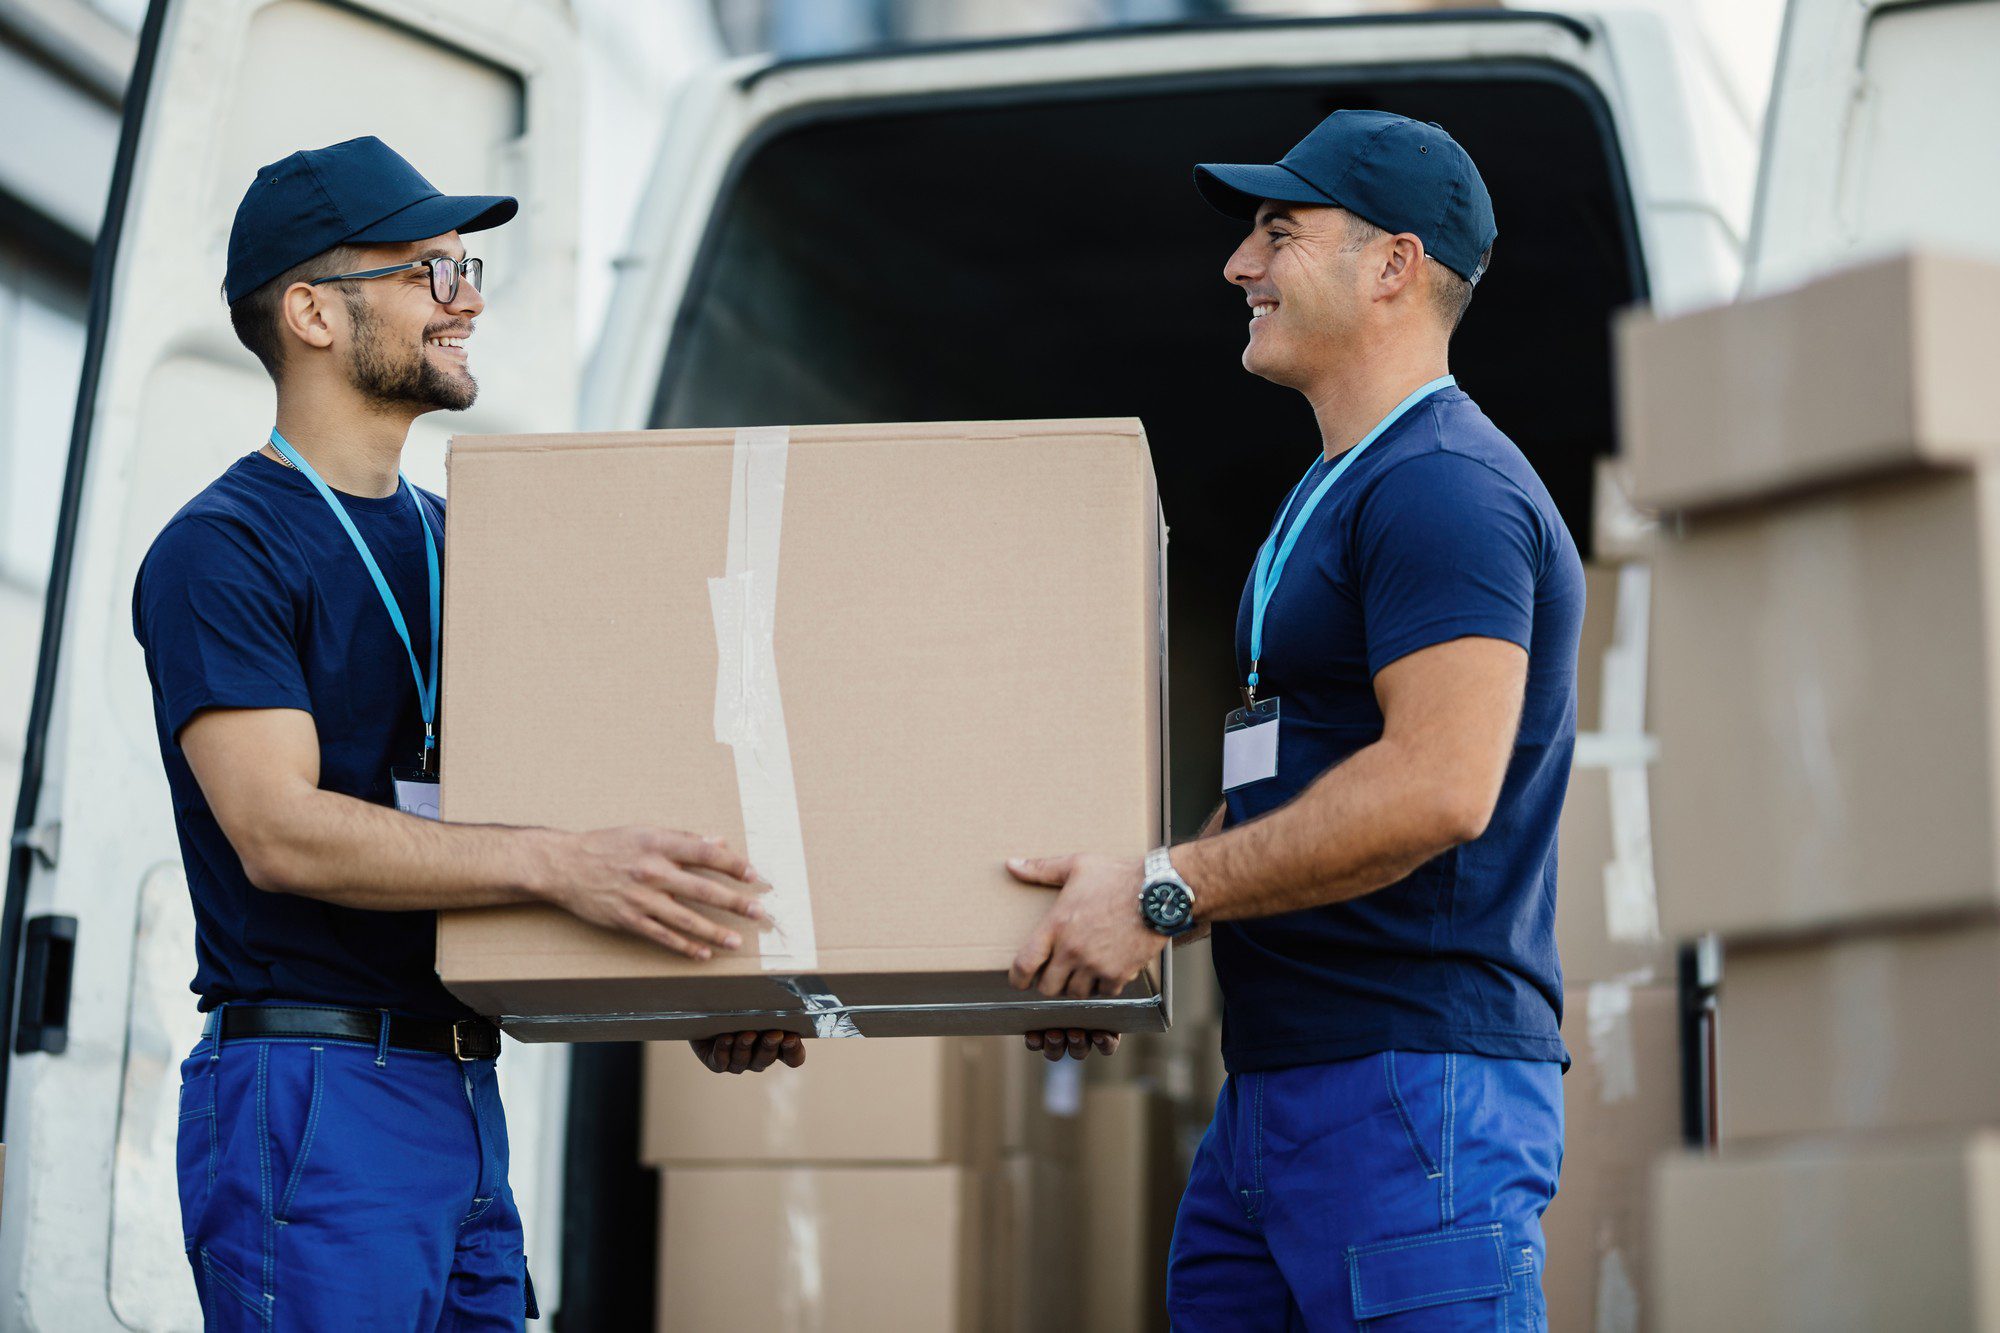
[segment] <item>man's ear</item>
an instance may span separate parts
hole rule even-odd
[[[1389,245],[1377,277],[1378,299],[1391,299],[1400,295],[1415,282],[1424,259],[1423,242],[1412,233],[1400,233],[1389,237]]]
[[[317,287],[303,282],[295,282],[280,297],[279,318],[282,334],[297,339],[310,347],[324,349],[332,345],[336,322],[344,319],[344,312],[335,313],[331,307],[333,295],[330,289]]]

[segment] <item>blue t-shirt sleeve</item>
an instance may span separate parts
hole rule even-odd
[[[226,522],[184,517],[163,530],[142,565],[135,597],[135,627],[163,705],[168,733],[177,738],[183,726],[206,707],[312,709],[298,651],[296,603],[266,551],[247,533]]]
[[[1354,535],[1371,676],[1412,652],[1463,636],[1489,637],[1530,646],[1537,578],[1544,546],[1542,518],[1531,500],[1517,485],[1480,461],[1440,450],[1403,461],[1382,476],[1362,501]]]

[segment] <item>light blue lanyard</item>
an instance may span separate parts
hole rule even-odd
[[[1354,446],[1346,452],[1303,502],[1280,541],[1280,529],[1293,499],[1311,476],[1311,468],[1288,495],[1269,536],[1260,548],[1252,583],[1252,615],[1250,639],[1251,669],[1248,676],[1249,696],[1253,701],[1259,679],[1263,628],[1266,610],[1305,524],[1329,490],[1361,453],[1420,401],[1441,389],[1456,385],[1455,377],[1447,374],[1416,389],[1396,406]]]
[[[352,541],[376,587],[398,635],[406,649],[417,688],[424,727],[424,769],[434,773],[435,720],[439,671],[439,625],[441,614],[441,576],[437,543],[417,491],[399,474],[399,483],[409,492],[423,530],[427,556],[431,637],[429,684],[425,681],[401,607],[367,544],[330,486],[274,427],[269,442],[316,488]]]

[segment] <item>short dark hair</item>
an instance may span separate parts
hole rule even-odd
[[[1426,255],[1436,265],[1431,292],[1435,310],[1450,332],[1455,332],[1472,300],[1475,284],[1431,256]],[[1358,249],[1389,232],[1349,211],[1347,215],[1349,249]],[[1490,263],[1493,246],[1489,244],[1479,259],[1477,271],[1483,275]]]
[[[282,294],[294,283],[311,281],[361,267],[365,257],[360,246],[338,245],[293,267],[229,304],[228,309],[233,330],[239,341],[257,357],[274,381],[279,377],[283,356],[279,305]]]
[[[1446,322],[1449,332],[1455,333],[1471,303],[1476,284],[1439,261],[1432,287],[1434,304],[1440,318]],[[1493,246],[1489,244],[1480,257],[1475,271],[1483,275],[1490,264]]]

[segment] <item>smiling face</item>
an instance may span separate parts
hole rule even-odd
[[[1369,279],[1380,265],[1353,217],[1339,207],[1267,202],[1261,206],[1252,229],[1225,265],[1224,278],[1243,289],[1251,314],[1242,363],[1250,372],[1280,384],[1304,390],[1331,360],[1343,357],[1361,334],[1369,304]]]
[[[470,372],[466,345],[485,303],[469,281],[460,280],[455,298],[442,304],[433,297],[429,268],[418,268],[380,278],[342,283],[344,308],[348,318],[345,367],[351,385],[382,407],[404,410],[465,410],[476,400],[478,386]],[[461,261],[467,252],[456,231],[423,241],[372,247],[364,270],[441,256]]]

